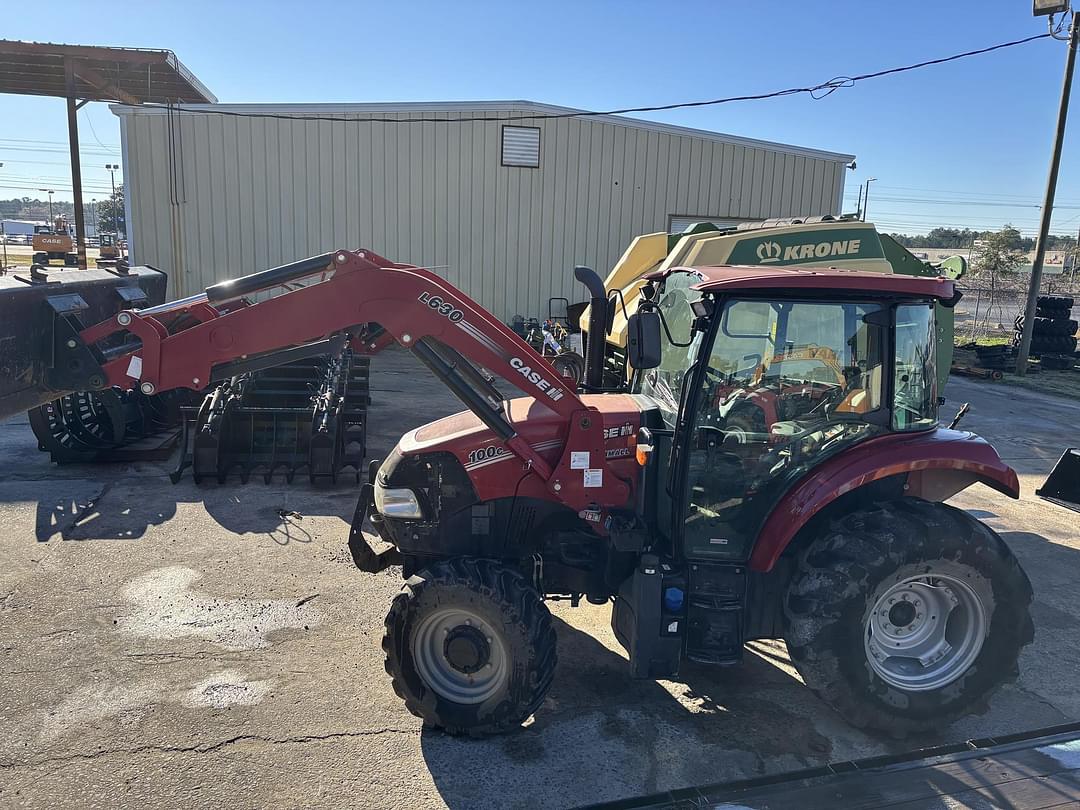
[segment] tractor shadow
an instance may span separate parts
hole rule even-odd
[[[559,662],[552,689],[529,725],[516,732],[472,741],[425,729],[420,746],[439,795],[451,808],[576,806],[697,785],[712,784],[872,757],[894,756],[920,749],[1048,727],[1080,718],[1080,650],[1075,643],[1080,614],[1075,598],[1076,549],[1031,531],[1001,531],[1033,582],[1036,597],[1031,609],[1036,631],[1035,641],[1021,653],[1019,682],[1004,687],[971,715],[937,731],[898,739],[853,728],[806,688],[792,668],[782,641],[752,642],[739,665],[721,668],[685,664],[678,678],[662,682],[631,679],[626,658],[599,639],[615,644],[605,626],[608,617],[589,607],[580,621],[572,612],[573,625],[556,616]],[[958,791],[964,786],[939,772],[931,783],[939,792]]]
[[[556,618],[559,660],[553,686],[531,723],[521,730],[492,738],[473,740],[453,737],[426,729],[421,738],[421,749],[441,798],[452,808],[572,806],[717,780],[720,774],[759,775],[769,760],[783,756],[790,768],[820,764],[830,759],[832,741],[817,730],[811,718],[785,709],[806,691],[801,681],[778,665],[786,655],[782,644],[754,645],[739,666],[712,669],[686,663],[678,679],[661,682],[631,678],[627,659],[588,633]],[[514,784],[513,799],[499,792],[498,784]]]
[[[177,519],[193,524],[192,530],[214,531],[213,525],[207,526],[206,516],[223,529],[238,535],[264,535],[280,545],[310,543],[313,537],[311,517],[335,517],[350,523],[358,498],[358,488],[351,477],[329,488],[311,486],[306,479],[289,484],[277,477],[268,484],[254,478],[246,484],[231,480],[224,484],[197,484],[186,478],[174,485],[156,469],[142,478],[98,466],[91,471],[97,476],[56,482],[36,482],[27,499],[36,500],[34,534],[37,541],[138,540],[151,529]],[[342,527],[342,543],[348,530]]]

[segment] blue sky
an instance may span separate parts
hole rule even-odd
[[[591,110],[704,99],[803,85],[947,55],[1046,31],[1045,18],[1032,18],[1030,0],[990,0],[980,3],[932,2],[742,2],[681,3],[611,2],[292,2],[241,0],[170,2],[50,2],[48,15],[7,14],[3,36],[18,39],[171,49],[224,102],[286,102],[529,99]],[[848,174],[845,210],[854,210],[859,182],[874,176],[869,216],[887,229],[914,233],[936,225],[994,227],[1010,220],[1029,235],[1036,231],[1060,89],[1066,43],[1042,40],[1001,52],[858,85],[817,101],[804,96],[653,114],[655,120],[857,154],[858,169]],[[0,196],[41,196],[35,188],[71,188],[66,161],[66,124],[62,100],[0,95]],[[90,104],[80,114],[87,196],[102,196],[109,183],[103,164],[119,158],[117,121],[104,104]],[[1080,105],[1067,135],[1053,231],[1076,233],[1080,221]]]

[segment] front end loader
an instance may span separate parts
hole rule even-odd
[[[951,279],[856,271],[735,266],[665,267],[645,276],[637,310],[627,320],[626,358],[634,373],[627,392],[580,394],[515,333],[438,275],[364,251],[339,251],[210,287],[203,294],[164,306],[125,310],[93,325],[70,313],[44,316],[37,326],[50,353],[36,358],[24,386],[43,402],[78,389],[137,389],[146,395],[221,380],[341,341],[360,349],[365,324],[375,320],[461,400],[467,411],[408,431],[362,486],[347,544],[358,568],[369,573],[400,565],[404,583],[386,618],[383,647],[393,690],[425,724],[455,733],[480,734],[511,730],[541,708],[556,671],[556,634],[546,600],[612,604],[611,622],[635,678],[677,678],[684,662],[735,666],[750,639],[783,638],[805,683],[850,723],[899,735],[941,725],[976,709],[997,686],[1016,675],[1020,650],[1033,638],[1030,583],[1009,548],[991,528],[943,502],[975,482],[1018,498],[1018,477],[986,441],[938,424],[937,312],[958,300]],[[608,320],[606,294],[595,272],[577,268],[591,295],[590,333],[601,334]],[[587,353],[585,388],[602,389],[604,353],[594,344]],[[319,281],[232,309],[229,303],[268,288],[315,277]],[[376,553],[364,531],[369,524],[389,546]],[[765,404],[761,391],[769,391],[769,420],[746,411]],[[524,395],[507,401],[498,381]]]

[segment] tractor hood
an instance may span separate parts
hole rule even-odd
[[[466,470],[481,500],[499,497],[507,486],[512,489],[521,477],[523,463],[505,447],[502,441],[471,412],[464,411],[413,429],[401,438],[394,452],[403,456],[451,453]],[[636,466],[634,450],[643,407],[648,407],[648,400],[630,395],[601,394],[581,396],[584,403],[600,412],[605,428],[605,454],[609,464],[627,465],[626,474],[631,474]],[[510,420],[524,439],[549,463],[556,465],[563,451],[568,427],[565,419],[531,398],[515,398],[506,403]]]

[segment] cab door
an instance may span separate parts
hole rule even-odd
[[[681,480],[675,491],[673,528],[685,556],[691,560],[737,562],[747,560],[760,525],[784,490],[825,458],[856,442],[888,430],[887,409],[883,400],[883,344],[887,314],[877,303],[759,300],[727,300],[714,319],[711,342],[694,377],[694,391],[688,396],[685,435],[680,436]]]

